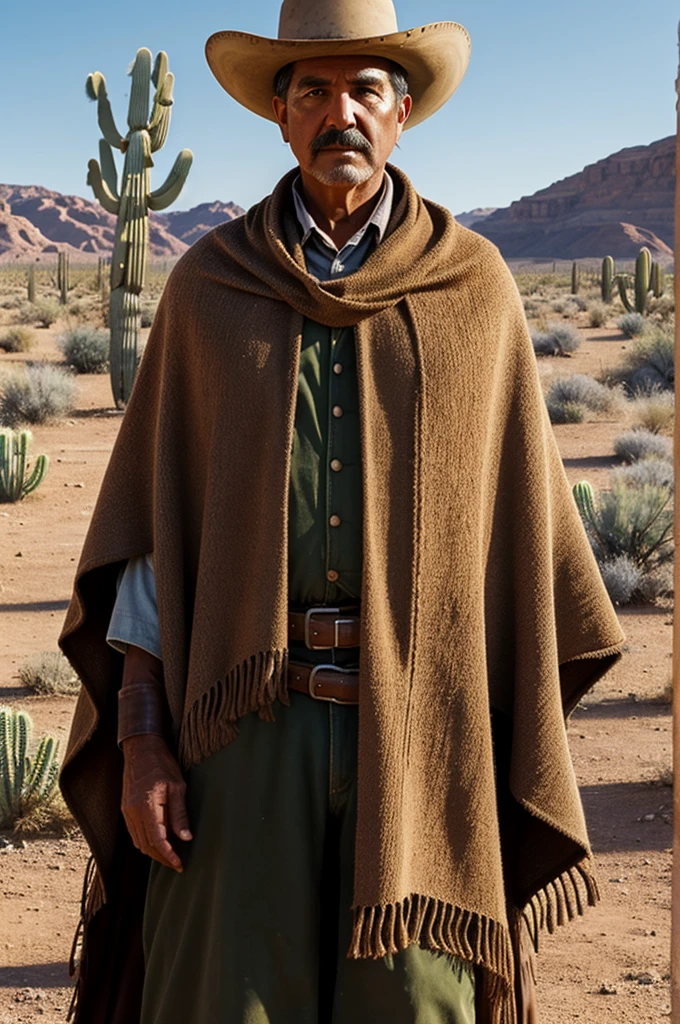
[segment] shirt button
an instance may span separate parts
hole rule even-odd
[[[339,577],[339,573],[335,570],[329,569],[326,574],[328,580],[332,581],[336,581]]]
[[[333,416],[337,418],[341,417],[343,414],[343,410],[341,406],[335,405],[332,409]]]
[[[339,526],[341,522],[341,518],[336,514],[330,516],[329,522],[331,526]]]
[[[330,463],[331,469],[336,472],[341,470],[343,465],[340,459],[333,458]]]
[[[341,363],[337,362],[333,365],[333,369],[334,373],[339,374],[343,371],[343,366]]]

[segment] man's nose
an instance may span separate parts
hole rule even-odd
[[[353,101],[348,91],[342,91],[333,95],[326,118],[328,125],[338,129],[343,130],[356,125]]]

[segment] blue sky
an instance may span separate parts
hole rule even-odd
[[[639,2],[575,0],[562,4],[525,0],[520,4],[466,0],[396,0],[400,29],[440,20],[460,21],[472,36],[472,52],[468,70],[456,93],[438,113],[406,133],[392,158],[409,175],[420,192],[457,213],[479,206],[504,206],[624,147],[649,143],[674,133],[678,5],[662,0],[641,16]],[[241,108],[216,82],[204,58],[205,39],[216,30],[236,29],[275,37],[280,6],[267,0],[245,2],[196,0],[194,7],[171,0],[156,4],[119,0],[115,6],[72,0],[66,6],[36,0],[27,8],[10,0],[2,16],[3,58],[0,64],[0,183],[34,184],[92,199],[86,180],[88,158],[99,156],[96,106],[86,98],[84,84],[89,71],[104,73],[119,130],[126,132],[128,66],[140,46],[166,51],[176,79],[171,129],[164,149],[153,155],[152,188],[160,186],[180,149],[189,147],[195,160],[182,193],[171,209],[185,209],[203,201],[232,200],[246,207],[259,200],[295,161],[280,139],[277,126]]]

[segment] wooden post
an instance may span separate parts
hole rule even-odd
[[[675,604],[680,593],[680,560],[677,556],[677,546],[680,533],[678,526],[680,520],[679,503],[675,501],[674,532],[676,548],[673,573],[674,583],[673,644],[672,664],[673,684],[672,719],[673,807],[674,813],[671,912],[671,1024],[680,1024],[680,616],[676,613]],[[677,317],[680,306],[680,269],[678,263],[678,252],[680,248],[680,188],[678,183],[680,178],[680,21],[678,27],[678,75],[675,82],[676,94],[676,172],[674,218],[674,291],[676,314],[675,323],[674,354],[675,366],[680,365],[680,324]],[[680,416],[674,418],[674,466],[675,480],[679,480],[680,466]]]

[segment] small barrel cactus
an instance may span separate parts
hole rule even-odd
[[[111,265],[109,311],[109,324],[111,332],[110,371],[114,400],[118,408],[125,408],[130,395],[137,367],[137,349],[140,326],[140,294],[144,286],[149,238],[149,211],[160,211],[173,203],[180,193],[194,157],[188,148],[180,152],[163,185],[154,191],[150,190],[150,169],[153,165],[152,153],[160,149],[166,141],[170,122],[174,75],[168,71],[168,58],[164,50],[158,53],[152,70],[150,50],[143,47],[138,50],[130,68],[131,82],[128,116],[129,133],[122,137],[115,124],[103,75],[99,71],[89,75],[86,84],[87,96],[98,103],[98,121],[103,137],[99,142],[100,160],[89,160],[87,182],[104,208],[118,217]],[[112,147],[119,149],[125,156],[119,189]],[[155,94],[149,112],[150,83],[155,86]]]
[[[25,711],[15,711],[7,706],[0,706],[0,828],[12,828],[18,820],[39,804],[49,801],[54,794],[59,772],[59,765],[55,758],[59,743],[52,735],[46,735],[41,738],[33,760],[29,757],[28,750],[32,729],[32,721]]]
[[[28,447],[32,439],[32,434],[30,430],[15,431],[9,428],[2,428],[0,432],[0,503],[14,502],[22,499],[38,487],[45,477],[49,463],[49,457],[44,454],[37,456],[32,470],[29,475],[27,468]]]
[[[592,524],[595,518],[594,513],[594,500],[593,489],[589,482],[584,480],[579,482],[573,486],[572,492],[583,521],[585,525]]]

